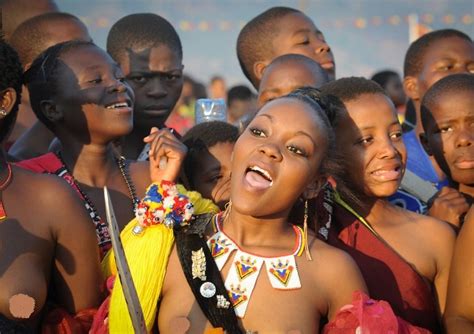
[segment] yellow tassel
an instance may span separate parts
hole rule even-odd
[[[141,235],[137,236],[132,233],[132,229],[136,226],[137,222],[134,218],[124,229],[121,233],[121,239],[134,283],[140,301],[148,332],[153,328],[157,311],[157,307],[163,284],[169,257],[174,241],[173,230],[161,224],[149,227]],[[109,311],[109,333],[133,333],[133,329],[119,278],[116,278],[112,292]],[[198,192],[188,191],[182,186],[178,185],[179,192],[186,195],[194,205],[194,214],[211,213],[218,213],[218,208],[212,201],[202,198]],[[117,273],[113,252],[111,251],[103,258],[102,267],[104,275],[108,277]]]

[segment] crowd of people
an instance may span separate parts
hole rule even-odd
[[[227,88],[224,76],[214,76],[207,87],[184,73],[183,49],[177,30],[163,17],[154,13],[130,14],[115,22],[108,33],[106,51],[94,44],[85,24],[73,14],[61,12],[53,0],[1,0],[3,23],[0,45],[0,187],[0,333],[440,333],[472,333],[474,329],[474,208],[474,43],[469,35],[454,29],[433,30],[413,42],[406,51],[402,76],[391,70],[380,71],[371,77],[337,77],[335,57],[323,34],[307,14],[290,7],[273,7],[252,18],[241,30],[236,43],[237,59],[252,87],[241,85]],[[227,120],[194,124],[194,102],[205,97],[227,101]],[[118,246],[115,231],[110,229],[103,187],[107,187],[120,235]]]

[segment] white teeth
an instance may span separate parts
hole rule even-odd
[[[122,102],[120,103],[116,103],[108,106],[105,108],[110,109],[121,108],[128,107],[128,104],[126,102]]]
[[[250,166],[249,169],[260,174],[266,178],[270,181],[273,182],[272,178],[268,172],[268,171],[265,170],[257,166]]]

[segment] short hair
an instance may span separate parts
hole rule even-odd
[[[1,122],[0,137],[0,142],[4,141],[10,133],[12,129],[16,119],[18,111],[18,107],[21,99],[22,85],[22,75],[23,71],[17,52],[0,37],[0,90],[3,91],[9,88],[13,88],[16,93],[16,101],[15,101],[11,111],[7,116],[5,116]]]
[[[299,54],[284,54],[272,60],[272,62],[268,65],[267,69],[271,67],[277,66],[281,64],[292,63],[301,64],[305,66],[310,72],[316,76],[321,76],[326,80],[321,84],[323,84],[329,81],[328,73],[323,69],[321,65],[312,59],[306,56]]]
[[[181,41],[174,27],[164,18],[158,15],[150,13],[138,13],[126,16],[117,21],[110,30],[107,39],[107,51],[117,62],[127,50],[141,50],[165,45],[175,52],[181,60],[183,55]]]
[[[255,94],[252,92],[250,88],[244,85],[238,85],[230,88],[227,94],[227,105],[231,105],[233,101],[238,100],[250,100],[254,98],[255,98]]]
[[[202,153],[219,143],[234,143],[237,141],[239,134],[238,128],[228,123],[220,121],[211,121],[198,124],[194,126],[183,136],[181,140],[188,148],[188,152],[185,158],[183,171],[191,187],[194,188],[194,182],[192,178],[192,173],[196,166],[196,161],[198,157],[202,155]]]
[[[303,12],[296,9],[285,7],[272,7],[249,21],[242,29],[239,34],[237,41],[237,56],[242,70],[244,74],[255,87],[257,87],[256,81],[258,81],[253,72],[253,65],[260,60],[265,60],[273,56],[272,40],[278,35],[281,28],[279,23],[280,19],[290,14]]]
[[[68,20],[75,21],[87,31],[87,28],[83,22],[78,18],[72,14],[60,12],[50,12],[32,18],[19,25],[10,38],[11,44],[17,51],[23,66],[31,62],[42,52],[46,49],[52,37],[44,28],[48,25]]]
[[[383,70],[385,71],[380,71],[374,74],[371,78],[371,80],[375,81],[377,83],[383,88],[385,89],[387,84],[391,78],[395,77],[399,77],[399,75],[397,72],[390,70]]]
[[[458,30],[452,29],[442,29],[433,31],[422,36],[410,45],[405,56],[404,65],[404,76],[416,76],[421,72],[424,65],[423,63],[425,54],[432,45],[437,42],[441,40],[453,37],[457,37],[463,39],[467,41],[472,42],[472,40],[469,36],[462,32]]]
[[[2,22],[3,26],[2,29],[5,35],[5,40],[10,41],[10,37],[13,32],[20,24],[26,20],[42,13],[58,11],[58,8],[54,0],[37,0],[33,1],[29,0],[0,0],[0,8],[2,12]]]
[[[54,132],[54,124],[43,114],[41,106],[41,101],[52,99],[56,95],[58,87],[57,78],[58,61],[61,56],[75,49],[86,46],[93,46],[97,47],[92,41],[86,41],[75,40],[71,41],[68,41],[54,45],[42,52],[33,62],[31,66],[25,73],[25,83],[28,89],[30,96],[30,103],[33,111],[39,120]]]
[[[467,91],[474,93],[474,75],[463,73],[461,74],[454,74],[443,78],[431,86],[422,99],[421,108],[421,122],[425,130],[432,120],[431,110],[436,104],[439,99],[446,95],[454,92]]]
[[[369,94],[381,94],[388,97],[384,89],[377,83],[371,80],[361,77],[346,77],[348,78],[343,78],[327,83],[320,88],[322,92],[326,95],[331,95],[336,97],[343,102],[348,102],[356,99],[362,95]]]

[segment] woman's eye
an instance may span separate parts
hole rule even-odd
[[[266,137],[265,132],[261,130],[256,128],[251,128],[249,129],[251,133],[255,136],[260,137]]]
[[[102,82],[102,78],[94,78],[96,79],[89,80],[88,83],[90,83],[97,84]]]
[[[393,139],[397,139],[402,137],[402,132],[400,131],[398,131],[393,133],[389,136]]]
[[[216,175],[214,175],[209,177],[208,181],[211,183],[217,183],[219,179],[221,179],[223,176],[220,174]]]
[[[373,140],[373,138],[371,137],[367,137],[360,139],[358,142],[359,144],[366,145],[370,144]]]
[[[295,146],[291,145],[289,145],[288,147],[287,145],[287,149],[291,152],[298,155],[305,156],[306,156],[306,152],[303,150]]]

